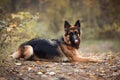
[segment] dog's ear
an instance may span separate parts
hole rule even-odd
[[[80,22],[81,21],[77,20],[74,26],[79,27],[80,29],[81,25]]]
[[[64,23],[64,28],[65,30],[69,29],[70,25],[71,26],[66,20]]]

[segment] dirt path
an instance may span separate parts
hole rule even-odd
[[[119,52],[117,53],[113,52],[112,49],[113,45],[110,43],[106,42],[103,44],[99,43],[96,45],[91,45],[85,46],[87,45],[82,45],[81,49],[79,50],[80,54],[80,55],[84,56],[88,56],[94,58],[104,60],[104,62],[98,63],[74,63],[76,64],[70,63],[62,63],[50,62],[32,61],[14,61],[10,59],[6,60],[7,59],[3,60],[3,63],[7,65],[3,66],[0,66],[0,76],[1,74],[0,80],[120,80],[120,59]]]

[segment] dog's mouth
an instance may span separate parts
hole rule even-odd
[[[75,45],[77,45],[81,42],[80,41],[79,39],[76,39],[71,42],[71,43]]]

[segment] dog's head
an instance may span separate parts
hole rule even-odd
[[[80,27],[81,27],[80,22],[78,19],[75,24],[72,26],[66,21],[65,20],[64,27],[65,32],[64,39],[65,43],[77,48],[79,48],[80,40],[81,40],[81,36]]]

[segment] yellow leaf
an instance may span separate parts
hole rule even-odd
[[[17,17],[17,15],[15,14],[11,14],[11,18],[13,19]]]
[[[7,30],[7,32],[11,32],[13,29],[14,28],[8,27]]]
[[[18,12],[18,14],[23,15],[25,13],[23,12]]]
[[[92,75],[90,72],[89,77],[94,78],[95,77],[93,73]]]
[[[41,62],[40,61],[36,61],[37,64],[41,64]]]
[[[38,71],[43,73],[43,74],[47,72],[44,70],[43,70]]]

